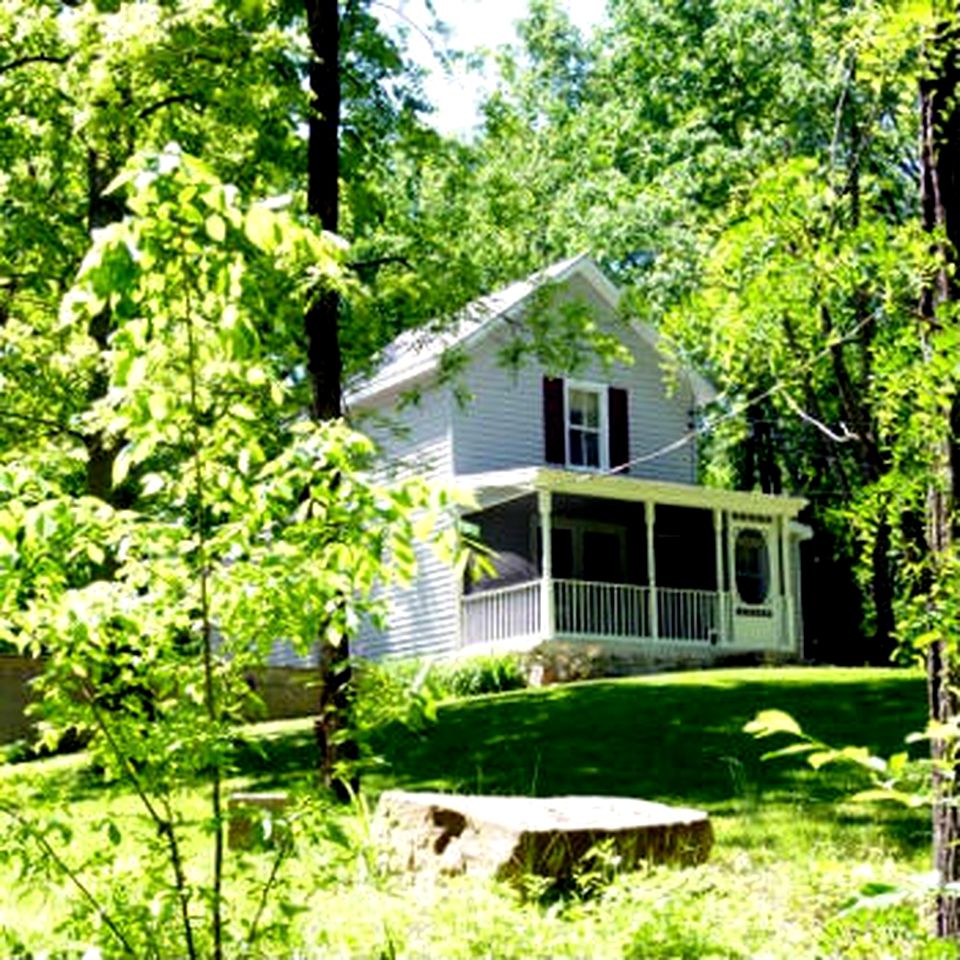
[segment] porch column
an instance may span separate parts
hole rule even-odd
[[[716,586],[717,598],[718,632],[718,641],[722,644],[727,643],[727,595],[724,589],[723,549],[723,511],[716,507],[713,511],[715,542]]]
[[[644,511],[646,526],[646,535],[648,582],[648,606],[650,637],[654,640],[659,639],[658,605],[656,579],[655,545],[654,540],[655,518],[655,504],[651,502],[645,502]]]
[[[553,639],[555,631],[554,593],[552,579],[552,496],[550,491],[542,490],[538,492],[538,506],[541,535],[541,578],[540,601],[540,620],[541,634],[544,639]]]
[[[739,602],[739,596],[737,591],[736,576],[737,572],[736,568],[735,545],[732,531],[731,514],[727,511],[727,535],[726,540],[727,568],[729,572],[729,587],[726,597],[729,613],[727,624],[729,629],[728,641],[734,645],[738,640],[734,612],[735,607]]]
[[[782,632],[789,650],[795,650],[796,642],[791,547],[789,535],[789,519],[785,516],[780,516],[780,524],[782,555],[783,599],[782,608],[787,621]]]

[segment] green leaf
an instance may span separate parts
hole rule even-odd
[[[226,226],[222,217],[215,213],[213,213],[206,218],[205,225],[206,232],[211,239],[218,243],[222,243],[226,236]]]
[[[335,844],[345,849],[349,849],[353,846],[350,838],[341,826],[333,820],[329,820],[326,825],[325,832],[326,838]]]
[[[160,474],[154,473],[149,473],[144,476],[141,484],[142,494],[145,496],[151,496],[160,492],[165,487],[165,480]]]
[[[928,802],[927,798],[919,794],[913,794],[888,788],[871,788],[856,793],[850,797],[850,801],[859,803],[890,802],[898,803],[909,808],[914,808],[926,805]]]
[[[230,408],[230,414],[238,419],[250,422],[255,422],[258,418],[256,412],[246,404],[240,403],[233,403]]]
[[[156,420],[163,420],[167,414],[168,406],[166,394],[159,392],[154,392],[148,398],[148,408],[152,417]]]
[[[761,757],[762,760],[766,760],[809,753],[819,749],[819,745],[811,742],[799,742],[787,746],[783,748],[765,753]]]
[[[246,236],[257,247],[268,253],[272,253],[277,244],[275,229],[275,217],[268,209],[258,204],[253,204],[247,214],[244,227]]]
[[[775,709],[769,709],[758,712],[755,718],[744,725],[743,731],[759,738],[767,737],[780,733],[790,734],[801,737],[806,736],[793,717],[783,711]]]

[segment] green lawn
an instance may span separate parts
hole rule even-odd
[[[385,787],[532,794],[616,794],[700,806],[713,816],[717,842],[710,864],[690,870],[657,869],[619,878],[599,896],[521,902],[512,892],[457,879],[427,889],[358,869],[372,860],[324,846],[322,825],[299,849],[288,892],[308,909],[290,920],[284,936],[318,956],[366,956],[394,950],[398,956],[872,957],[954,956],[954,951],[928,941],[921,897],[880,911],[843,913],[842,908],[866,882],[908,884],[929,862],[927,813],[849,804],[842,799],[863,784],[856,772],[836,769],[815,775],[796,760],[761,761],[763,749],[740,731],[759,709],[775,707],[791,712],[810,733],[838,745],[857,742],[885,755],[902,749],[903,737],[924,725],[924,679],[915,672],[789,668],[698,672],[593,682],[458,701],[442,704],[435,724],[416,734],[396,725],[378,731],[373,740],[379,760],[364,781],[369,802]],[[309,721],[261,725],[238,760],[237,782],[262,788],[309,785],[314,757]],[[49,773],[19,771],[3,781],[12,789],[29,790],[38,805],[59,794],[80,818],[92,823],[109,808],[132,820],[133,802],[121,792],[105,789],[73,762],[55,761]],[[37,918],[20,916],[10,885],[0,879],[0,923],[29,930]],[[365,842],[355,815],[342,822]]]

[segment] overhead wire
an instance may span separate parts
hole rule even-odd
[[[623,473],[633,467],[658,459],[684,447],[702,435],[713,432],[722,424],[740,416],[751,407],[787,389],[792,383],[781,378],[764,391],[743,401],[722,413],[706,418],[677,439],[650,452],[639,455],[618,466],[600,471],[605,475],[615,475]],[[869,315],[856,323],[851,329],[834,339],[821,350],[813,355],[797,369],[797,374],[808,371],[822,358],[857,334],[869,323],[875,319],[874,315]],[[856,437],[847,430],[843,436],[845,441]],[[714,402],[721,403],[725,400],[721,394]],[[802,415],[800,419],[811,420],[810,415]]]

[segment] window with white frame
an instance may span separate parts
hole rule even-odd
[[[567,462],[570,466],[591,469],[601,469],[607,467],[607,389],[601,386],[573,381],[566,381],[566,422]]]

